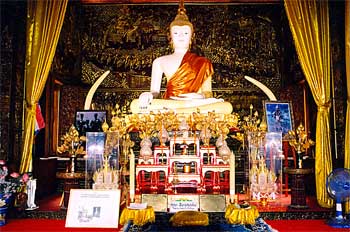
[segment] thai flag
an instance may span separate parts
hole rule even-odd
[[[38,104],[37,103],[36,112],[35,129],[35,130],[34,134],[37,135],[39,131],[45,127],[45,122],[42,114],[40,105]]]

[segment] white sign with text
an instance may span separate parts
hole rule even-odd
[[[169,212],[188,211],[198,211],[199,209],[199,195],[169,195],[168,198],[168,204]]]

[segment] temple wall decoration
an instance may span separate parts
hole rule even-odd
[[[83,56],[82,61],[83,70],[89,70],[93,73],[82,72],[82,81],[89,84],[95,82],[94,73],[98,70],[112,69],[113,75],[101,85],[118,88],[125,88],[125,84],[130,88],[140,88],[148,89],[152,62],[155,58],[172,52],[168,39],[168,27],[176,12],[173,6],[85,6],[83,12],[85,20],[81,31]],[[229,6],[188,6],[187,9],[190,20],[194,23],[195,35],[192,50],[207,57],[213,62],[215,71],[213,82],[213,88],[228,88],[238,90],[246,89],[255,90],[252,86],[243,79],[243,75],[248,75],[264,82],[274,91],[280,90],[280,76],[278,60],[280,53],[280,49],[276,31],[279,30],[273,22],[278,19],[280,11],[274,7],[259,8],[255,7]]]
[[[86,88],[76,97],[83,98],[86,94],[89,88],[105,70],[111,70],[111,74],[104,80],[94,96],[93,105],[94,109],[113,109],[117,103],[127,113],[129,113],[129,104],[143,92],[149,90],[152,61],[159,56],[171,53],[171,47],[168,40],[168,27],[176,13],[176,7],[172,5],[83,5],[78,12],[73,5],[65,22],[54,63],[53,70],[59,74],[63,82],[70,83],[81,83]],[[221,98],[232,103],[235,112],[246,113],[252,103],[258,109],[262,109],[261,100],[267,98],[259,89],[244,79],[244,75],[250,76],[260,81],[266,85],[278,96],[281,88],[281,80],[282,76],[280,64],[281,50],[280,43],[280,18],[281,10],[279,5],[253,6],[231,5],[186,5],[188,15],[195,28],[195,36],[191,47],[192,51],[208,57],[213,63],[215,71],[213,81],[214,97]],[[74,68],[81,63],[81,76]],[[67,75],[66,70],[72,70],[72,75]],[[165,79],[162,83],[162,91],[165,87]],[[64,108],[62,114],[70,108]],[[75,27],[75,33],[70,32]],[[73,63],[72,56],[76,56]]]
[[[8,4],[1,5],[1,45],[0,49],[1,53],[0,58],[1,63],[0,70],[0,141],[0,159],[8,160],[9,163],[15,164],[19,164],[21,157],[22,126],[24,87],[23,71],[25,54],[25,26],[19,28],[18,25],[25,25],[25,3],[23,2],[14,5]],[[7,19],[15,15],[14,19],[7,23],[4,19]],[[6,11],[2,9],[6,7]]]
[[[168,25],[176,13],[176,5],[134,4],[127,5],[119,4],[84,4],[78,1],[69,1],[65,20],[61,33],[50,75],[63,83],[60,105],[59,135],[63,135],[73,121],[74,110],[83,108],[84,99],[91,84],[107,69],[112,71],[111,76],[106,79],[98,90],[93,101],[95,108],[114,108],[116,104],[127,109],[127,104],[141,92],[148,89],[151,61],[156,56],[170,52],[167,33]],[[296,83],[304,78],[296,55],[284,10],[282,4],[215,4],[186,4],[188,15],[195,26],[196,34],[193,50],[202,53],[213,61],[215,69],[213,86],[215,96],[224,98],[232,103],[235,111],[245,115],[251,102],[257,110],[266,96],[244,79],[242,75],[248,75],[259,80],[271,88],[280,100],[294,100],[299,102],[301,91]],[[20,160],[22,128],[25,44],[25,19],[26,3],[6,1],[2,3],[1,26],[1,67],[0,92],[0,137],[1,141],[0,154],[1,159],[12,159],[16,162]],[[335,78],[335,93],[338,151],[340,158],[345,145],[343,133],[345,126],[344,112],[346,104],[346,92],[345,88],[346,79],[344,63],[344,31],[343,8],[341,3],[330,2],[330,19],[333,74]],[[310,122],[315,121],[316,110],[310,94]],[[295,121],[302,119],[302,109],[293,104]],[[45,114],[44,95],[41,106]],[[48,155],[38,152],[37,157]],[[68,93],[70,97],[64,97],[63,93]]]

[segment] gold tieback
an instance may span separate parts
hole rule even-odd
[[[26,103],[26,107],[29,114],[30,115],[35,116],[36,114],[36,109],[37,105],[36,103],[32,104]]]
[[[319,106],[318,105],[319,111],[327,111],[328,112],[329,111],[331,106],[331,102],[329,101],[325,103]]]

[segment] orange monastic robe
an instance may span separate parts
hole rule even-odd
[[[184,56],[179,68],[175,73],[170,79],[167,84],[166,91],[163,97],[164,99],[168,99],[172,96],[177,96],[180,94],[196,92],[200,89],[205,80],[213,74],[214,70],[211,62],[207,58],[199,56],[193,53],[187,52]]]

